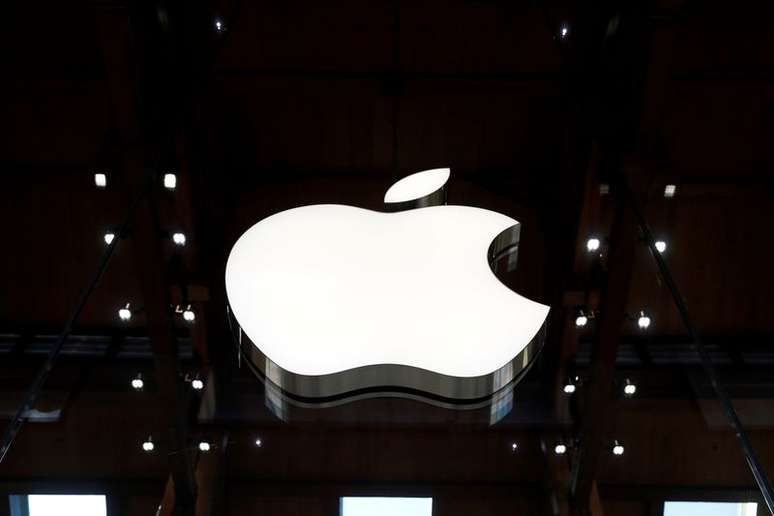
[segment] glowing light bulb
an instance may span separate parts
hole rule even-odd
[[[104,241],[106,245],[110,245],[113,241],[116,235],[112,232],[106,232],[104,235]]]
[[[672,198],[675,196],[676,192],[676,185],[672,184],[668,184],[665,186],[664,193],[664,197],[667,198]]]
[[[152,441],[151,437],[148,437],[148,439],[142,443],[142,449],[147,452],[151,452],[153,451],[155,447],[153,442]]]
[[[655,242],[655,246],[659,253],[664,253],[667,247],[667,246],[666,242],[662,240],[659,240]]]
[[[205,441],[201,441],[198,445],[199,450],[203,452],[209,452],[211,447],[209,443]]]
[[[217,18],[216,17],[215,24],[215,28],[217,32],[221,32],[224,30],[224,26],[221,20]]]
[[[587,325],[588,321],[588,317],[582,313],[576,317],[575,322],[576,327],[584,327]]]
[[[125,321],[129,321],[132,317],[132,312],[129,307],[130,307],[129,303],[126,304],[126,305],[118,310],[118,315],[120,320]]]
[[[194,390],[202,390],[204,386],[204,382],[200,379],[196,378],[197,379],[192,380],[191,385]]]
[[[613,454],[617,456],[620,456],[624,454],[624,446],[623,446],[617,441],[615,441],[615,443],[612,449]]]
[[[566,445],[560,443],[555,446],[554,450],[555,454],[560,455],[562,455],[566,453],[567,449]]]
[[[141,375],[138,374],[131,382],[131,386],[136,390],[142,390],[144,386],[144,382],[142,379]]]
[[[636,385],[632,383],[627,379],[624,388],[624,394],[628,396],[632,396],[636,393],[637,387]]]
[[[262,439],[260,438],[256,438],[254,443],[256,447],[262,447]]]
[[[568,383],[564,385],[563,390],[565,394],[572,394],[576,391],[576,387],[573,383]]]
[[[565,25],[566,26],[562,26],[560,30],[560,35],[562,39],[566,38],[569,32],[569,28]]]
[[[177,181],[175,173],[165,173],[163,177],[163,186],[169,190],[174,190],[176,187],[176,181]]]
[[[173,242],[177,245],[180,246],[184,246],[186,243],[186,237],[184,233],[180,232],[175,232],[172,237]]]
[[[514,442],[514,443],[511,444],[511,448],[512,452],[516,452],[518,448],[518,444]]]
[[[187,322],[191,322],[195,321],[195,316],[196,318],[194,311],[189,308],[186,308],[182,313],[183,319]]]
[[[644,311],[641,311],[637,321],[640,329],[646,329],[650,326],[651,322],[651,318],[647,315],[646,315]]]
[[[94,175],[94,179],[95,185],[99,188],[105,188],[107,183],[107,179],[106,174],[102,173],[95,173]]]
[[[587,240],[586,245],[587,249],[589,252],[593,252],[599,249],[600,245],[600,241],[597,237],[592,237]]]

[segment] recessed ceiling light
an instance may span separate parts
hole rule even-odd
[[[173,173],[165,173],[163,179],[163,183],[164,187],[170,190],[174,190],[176,187],[176,175]]]
[[[107,179],[106,174],[102,173],[95,173],[94,175],[94,179],[95,185],[99,188],[105,188],[107,183]]]

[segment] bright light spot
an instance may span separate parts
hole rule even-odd
[[[203,452],[207,452],[210,451],[210,447],[211,448],[209,443],[205,441],[201,441],[198,445],[199,450]]]
[[[655,242],[655,246],[659,253],[664,253],[667,247],[667,246],[666,242],[662,240],[659,240]]]
[[[202,390],[204,386],[204,382],[200,379],[196,378],[197,379],[192,380],[191,385],[194,390]]]
[[[258,447],[262,447],[262,439],[260,438],[256,438],[255,442],[255,446]]]
[[[575,323],[576,327],[584,327],[587,325],[588,321],[588,317],[585,315],[581,314],[576,317]]]
[[[102,173],[96,173],[94,176],[95,185],[99,188],[103,188],[106,187],[107,181],[106,174]]]
[[[184,246],[186,242],[186,237],[184,233],[180,232],[175,232],[172,237],[174,243],[179,246]]]
[[[144,385],[144,382],[140,376],[139,375],[135,378],[131,380],[131,385],[135,390],[139,390],[143,389]]]
[[[665,186],[664,193],[664,197],[667,198],[672,198],[675,196],[676,192],[676,185],[672,184],[669,184]]]
[[[555,446],[554,450],[555,454],[560,455],[562,455],[566,453],[567,449],[566,445],[560,443]]]
[[[58,516],[67,515],[90,516],[104,516],[107,514],[106,503],[106,499],[104,495],[27,495],[28,510],[28,516]]]
[[[600,195],[608,195],[610,191],[610,188],[609,184],[604,183],[599,185],[599,191]]]
[[[187,322],[193,322],[195,319],[195,315],[194,311],[190,309],[187,309],[182,312],[183,319]]]
[[[130,320],[132,316],[132,312],[129,307],[129,303],[126,306],[118,310],[118,314],[119,318],[123,321],[128,321]]]
[[[514,442],[514,443],[511,444],[511,448],[512,452],[516,452],[518,448],[518,444]]]
[[[115,234],[111,232],[106,232],[104,235],[104,241],[106,245],[110,245],[113,241],[115,237]]]
[[[643,329],[643,330],[648,328],[650,326],[651,322],[651,318],[643,312],[640,312],[640,314],[638,318],[638,324],[639,328]]]
[[[614,455],[619,456],[623,455],[624,453],[624,448],[621,444],[616,443],[613,448],[612,451]]]
[[[637,388],[635,384],[631,383],[627,380],[627,382],[625,386],[624,387],[624,394],[628,396],[633,396],[636,392]]]
[[[150,438],[141,444],[144,451],[149,452],[153,451],[155,447],[153,442],[152,442]]]
[[[752,502],[679,502],[665,501],[663,516],[755,516],[758,512],[757,503]]]
[[[163,179],[163,183],[164,187],[170,190],[174,190],[176,187],[176,175],[173,173],[165,173]]]
[[[562,26],[560,30],[560,34],[562,38],[564,38],[568,35],[569,31],[569,30],[567,26]]]
[[[342,497],[340,503],[340,516],[347,516],[432,516],[432,498],[374,497]]]
[[[592,237],[587,240],[586,245],[588,251],[591,252],[598,250],[600,246],[600,241],[598,238]]]
[[[221,32],[224,30],[224,26],[222,22],[219,18],[216,18],[215,21],[215,27],[216,31]]]
[[[573,384],[569,383],[564,385],[563,389],[564,393],[569,394],[573,394],[576,390],[576,386]]]

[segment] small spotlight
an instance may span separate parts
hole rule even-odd
[[[191,387],[195,390],[202,390],[204,387],[204,383],[201,379],[197,378],[196,378],[191,381]]]
[[[142,444],[142,449],[147,452],[151,452],[153,451],[155,447],[151,436],[149,436],[146,441],[145,440]]]
[[[223,22],[218,18],[216,18],[214,23],[216,31],[219,32],[223,32],[225,29]]]
[[[163,177],[163,186],[169,190],[175,190],[176,186],[176,181],[177,181],[175,173],[165,173]]]
[[[132,388],[133,388],[138,391],[143,389],[144,385],[144,382],[142,378],[141,374],[137,373],[139,374],[133,379],[132,378],[131,384]]]
[[[518,443],[514,442],[511,445],[511,450],[512,452],[516,452],[518,449]]]
[[[637,389],[637,386],[628,379],[626,379],[623,391],[626,396],[632,396],[636,393]]]
[[[567,37],[569,33],[569,28],[565,25],[563,25],[560,29],[560,37],[563,39]]]
[[[644,311],[640,311],[640,313],[637,321],[639,328],[643,329],[643,330],[647,329],[650,325],[651,323],[651,319]]]
[[[616,440],[612,449],[613,454],[617,456],[619,456],[623,455],[625,450],[623,445],[622,445]]]
[[[571,394],[575,393],[576,389],[576,385],[572,383],[566,383],[563,388],[563,392],[566,394]]]
[[[560,443],[555,446],[554,451],[556,455],[562,455],[566,453],[567,449],[566,445]]]
[[[203,452],[206,452],[210,451],[211,447],[208,441],[200,441],[198,445],[199,450]]]
[[[585,327],[588,323],[588,317],[583,310],[579,310],[576,317],[575,322],[576,327],[581,328],[581,327]]]
[[[196,317],[194,312],[189,306],[184,311],[183,309],[182,315],[183,319],[187,322],[194,322]]]
[[[130,308],[130,303],[127,303],[124,307],[119,309],[118,312],[119,319],[123,321],[129,321],[132,317],[132,312]]]
[[[667,248],[667,246],[666,242],[662,240],[659,240],[655,242],[655,246],[657,250],[659,253],[663,254]]]
[[[672,198],[675,196],[677,187],[673,184],[668,184],[665,186],[664,193],[664,197],[667,198]]]
[[[593,252],[599,249],[600,245],[600,241],[597,237],[592,237],[587,240],[586,245],[587,249],[589,252]]]
[[[176,232],[172,235],[172,239],[175,244],[179,246],[184,246],[186,243],[186,237],[184,233],[180,232]]]
[[[105,188],[107,183],[107,179],[106,174],[102,173],[95,173],[94,176],[94,181],[97,188]]]
[[[261,438],[256,438],[254,442],[255,446],[258,447],[262,447],[262,445],[263,443]]]
[[[103,238],[106,245],[110,245],[113,241],[115,237],[115,233],[107,231],[109,232],[105,232],[104,236]]]

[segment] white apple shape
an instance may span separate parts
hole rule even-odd
[[[448,400],[481,399],[508,385],[529,365],[542,344],[544,327],[549,308],[515,293],[502,284],[491,270],[489,252],[494,240],[502,234],[518,234],[518,221],[497,212],[466,206],[432,205],[389,214],[343,205],[325,204],[299,207],[274,214],[251,227],[236,242],[227,261],[225,285],[230,309],[249,345],[245,347],[254,367],[287,394],[307,400],[367,392],[418,392]],[[417,173],[393,185],[385,197],[386,203],[406,203],[438,193],[448,178],[448,168]]]

